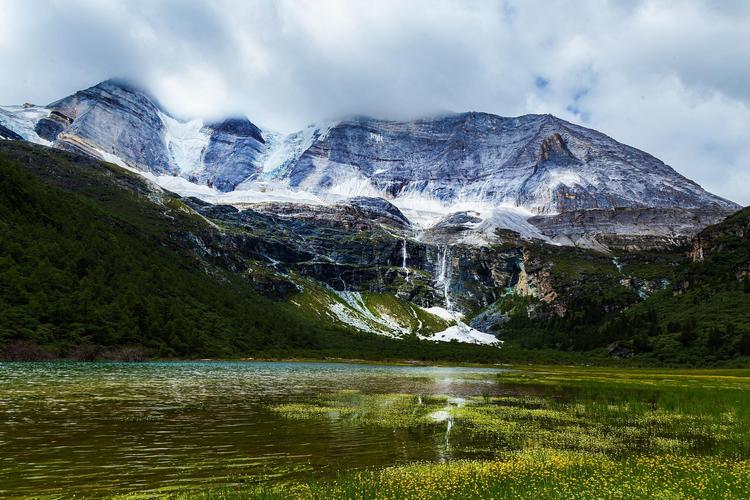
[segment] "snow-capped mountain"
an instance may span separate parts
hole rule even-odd
[[[205,123],[199,119],[185,121],[174,118],[143,90],[126,82],[118,80],[108,80],[93,87],[79,92],[43,107],[29,105],[0,108],[0,124],[27,140],[127,165],[142,172],[180,176],[203,186],[213,186],[222,191],[230,191],[240,182],[257,175],[258,159],[266,148],[260,129],[243,117],[233,117],[219,122]]]
[[[406,216],[422,228],[436,227],[442,234],[456,212],[472,212],[472,222],[462,221],[460,243],[491,242],[498,229],[507,228],[533,238],[545,237],[526,220],[533,215],[550,216],[577,210],[663,208],[708,210],[721,216],[738,208],[736,204],[709,193],[650,154],[620,143],[602,133],[573,124],[550,115],[530,115],[508,118],[477,112],[446,115],[401,123],[361,117],[312,126],[286,136],[259,128],[243,116],[209,123],[199,119],[183,120],[174,117],[143,89],[121,80],[109,80],[43,107],[31,105],[0,108],[0,138],[19,138],[112,161],[141,172],[167,189],[214,203],[244,203],[278,201],[323,204],[360,196],[386,198],[405,212]],[[556,239],[568,241],[552,230]]]
[[[279,175],[289,186],[320,194],[333,193],[345,195],[364,194],[395,199],[406,198],[433,199],[447,205],[469,202],[482,203],[493,206],[518,206],[542,214],[578,209],[624,207],[727,207],[733,204],[709,193],[651,155],[620,143],[599,132],[572,124],[549,115],[527,115],[515,118],[506,118],[483,113],[464,113],[408,122],[397,122],[360,118],[340,122],[329,128]]]

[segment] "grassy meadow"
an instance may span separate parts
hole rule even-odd
[[[310,421],[333,420],[359,425],[417,429],[421,426],[444,426],[445,444],[454,459],[436,463],[418,462],[404,465],[347,472],[333,478],[311,478],[307,481],[269,486],[233,486],[194,491],[188,495],[209,498],[428,498],[750,498],[750,370],[650,370],[565,367],[531,367],[498,374],[482,394],[459,399],[436,395],[392,394],[363,394],[356,391],[340,391],[312,402],[273,406],[272,410],[290,419]],[[460,459],[462,451],[475,458]]]

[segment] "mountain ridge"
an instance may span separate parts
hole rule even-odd
[[[677,233],[690,237],[705,226],[688,213],[698,209],[717,216],[704,221],[713,224],[740,206],[708,192],[650,154],[621,143],[600,132],[545,114],[504,117],[482,112],[446,113],[405,122],[357,116],[321,125],[313,125],[285,136],[258,127],[245,117],[232,117],[218,121],[176,119],[142,87],[113,78],[43,106],[0,107],[0,124],[7,132],[4,136],[24,139],[114,162],[143,173],[153,181],[185,196],[197,196],[211,202],[250,204],[254,202],[306,200],[324,204],[361,196],[386,198],[400,208],[409,219],[428,229],[454,212],[472,211],[485,221],[480,232],[462,239],[482,245],[495,240],[496,230],[526,231],[526,237],[538,237],[526,220],[533,216],[553,217],[541,226],[548,227],[557,215],[579,210],[634,209],[680,209],[688,212],[674,211],[660,236],[668,238]],[[554,226],[544,238],[564,244],[578,244],[605,249],[618,242],[609,237],[610,245],[577,236],[581,228]],[[636,237],[649,236],[649,228],[632,225],[615,228],[615,234],[630,226]],[[613,227],[607,221],[597,232]],[[675,230],[692,224],[688,232]]]
[[[750,327],[746,313],[750,294],[748,264],[748,208],[701,232],[690,245],[663,250],[621,250],[609,255],[584,249],[551,245],[505,233],[503,242],[480,247],[450,242],[451,234],[464,232],[478,218],[469,213],[451,216],[436,227],[444,241],[416,240],[404,213],[384,199],[360,198],[334,204],[269,203],[240,208],[184,198],[163,189],[130,170],[83,155],[17,141],[0,141],[0,246],[3,250],[0,260],[0,355],[18,359],[37,352],[22,342],[33,342],[62,357],[135,347],[152,356],[341,356],[382,359],[439,359],[501,361],[607,361],[608,357],[634,357],[633,362],[651,364],[716,364],[747,361]]]

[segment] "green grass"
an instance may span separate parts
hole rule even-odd
[[[184,497],[213,498],[303,498],[326,499],[379,498],[451,499],[456,498],[480,499],[491,498],[581,498],[588,499],[611,498],[633,499],[654,498],[717,498],[738,499],[750,496],[750,461],[729,461],[669,455],[657,457],[633,457],[619,461],[594,453],[574,453],[549,450],[537,450],[533,452],[515,454],[499,460],[487,461],[460,461],[443,464],[418,464],[389,468],[378,471],[363,471],[343,476],[331,482],[271,488],[225,489],[192,492]]]
[[[248,278],[253,272],[258,278],[273,279],[274,270],[230,255],[200,254],[200,247],[222,237],[217,230],[180,200],[151,190],[142,178],[117,166],[30,144],[1,141],[0,146],[0,357],[5,347],[22,341],[37,344],[57,356],[67,356],[80,345],[103,349],[138,346],[150,357],[217,357],[318,358],[401,359],[494,362],[500,357],[496,349],[478,346],[454,346],[410,339],[404,342],[376,335],[357,333],[351,327],[322,318],[320,285],[282,302],[260,295]]]
[[[727,370],[614,369],[570,367],[535,367],[497,374],[501,394],[486,393],[455,405],[444,398],[426,398],[419,403],[413,395],[384,394],[372,395],[344,391],[320,401],[273,408],[288,418],[307,420],[334,419],[350,425],[373,425],[397,428],[442,425],[430,417],[438,411],[447,413],[457,436],[451,446],[455,452],[463,450],[488,456],[482,460],[456,460],[445,463],[421,463],[341,473],[338,477],[293,483],[246,486],[224,486],[193,491],[188,495],[209,498],[279,498],[293,496],[305,498],[747,498],[750,491],[750,370]]]
[[[442,417],[443,413],[452,406],[449,400],[446,396],[421,396],[410,394],[363,394],[358,391],[344,390],[329,397],[311,403],[292,403],[273,406],[271,410],[293,420],[340,419],[349,424],[396,428],[413,427],[425,424],[431,424]]]
[[[427,336],[444,330],[454,323],[446,321],[405,300],[400,299],[389,293],[363,293],[363,299],[368,309],[376,315],[383,316],[396,321],[401,326],[408,329],[411,333],[425,335]]]

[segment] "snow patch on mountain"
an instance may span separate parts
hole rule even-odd
[[[484,245],[496,241],[495,229],[507,229],[517,232],[522,238],[550,241],[538,228],[529,223],[528,219],[534,215],[530,210],[521,207],[511,206],[494,206],[485,202],[472,202],[464,201],[448,205],[429,197],[413,196],[389,200],[404,213],[407,218],[418,228],[424,230],[434,227],[443,221],[452,214],[463,212],[470,212],[482,221],[464,224],[464,230],[460,238],[454,242],[472,245]]]
[[[446,342],[456,341],[466,343],[488,345],[494,345],[499,346],[503,344],[502,340],[497,339],[494,335],[482,332],[462,323],[448,328],[431,336],[418,336],[422,339],[427,340]]]
[[[293,164],[318,140],[324,140],[335,122],[327,124],[311,125],[297,132],[284,136],[276,132],[264,129],[263,134],[267,147],[259,160],[262,167],[261,179],[266,180],[276,179],[282,177],[288,168]],[[243,184],[253,181],[246,181],[239,185],[237,189],[243,189]]]
[[[226,192],[220,191],[206,185],[195,184],[181,177],[165,175],[156,175],[145,172],[144,176],[163,188],[184,197],[195,197],[212,204],[237,205],[247,205],[251,204],[275,202],[312,204],[319,205],[325,203],[313,194],[281,187],[259,183],[248,184],[247,188]]]
[[[528,222],[529,217],[533,215],[530,211],[519,207],[496,207],[485,213],[480,212],[480,216],[484,219],[479,223],[460,241],[465,244],[482,245],[493,242],[496,238],[495,233],[497,229],[508,229],[516,232],[522,237],[528,239],[535,239],[549,242],[549,238],[539,231],[540,230]]]
[[[456,341],[466,343],[501,346],[503,341],[496,338],[494,335],[482,332],[464,323],[462,313],[455,311],[451,311],[442,307],[436,306],[426,308],[420,308],[425,311],[446,321],[452,321],[457,323],[444,330],[429,336],[418,335],[419,338],[426,340],[445,342]]]
[[[94,147],[93,149],[101,156],[104,161],[117,165],[130,171],[138,174],[152,181],[153,183],[153,177],[156,177],[153,174],[144,172],[136,168],[129,165],[123,160],[119,157],[111,153],[109,153],[99,148]]]
[[[455,312],[448,311],[448,310],[442,307],[436,306],[425,308],[419,307],[423,310],[446,321],[455,321],[457,318]]]
[[[568,170],[549,171],[546,180],[546,189],[552,190],[560,185],[564,185],[570,187],[587,184],[578,172]]]
[[[203,171],[202,156],[210,140],[210,134],[206,131],[203,121],[198,119],[187,121],[180,121],[163,113],[158,113],[165,126],[164,141],[172,159],[177,166],[180,175],[188,175]]]
[[[49,114],[49,110],[44,107],[25,105],[23,106],[0,106],[0,125],[1,125],[16,133],[28,141],[41,145],[50,146],[51,142],[39,137],[35,130],[35,126],[38,121]]]

